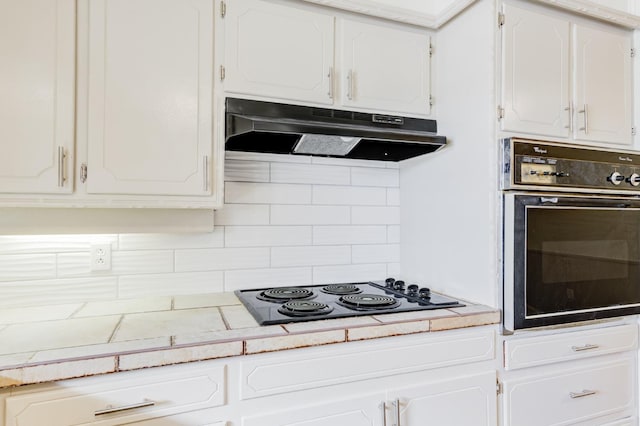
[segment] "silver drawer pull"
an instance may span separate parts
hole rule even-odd
[[[597,349],[599,348],[599,345],[595,344],[586,344],[582,346],[572,346],[571,348],[574,352],[578,352]]]
[[[575,399],[584,397],[596,394],[597,392],[594,390],[583,390],[580,392],[570,392],[569,394],[572,399]]]
[[[95,411],[94,416],[99,416],[113,413],[145,407],[154,406],[156,402],[146,399],[142,402],[116,407],[110,405],[103,409]]]

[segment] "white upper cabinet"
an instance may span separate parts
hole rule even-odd
[[[334,50],[333,45],[334,17],[311,11],[307,8],[268,2],[259,0],[228,1],[224,18],[225,28],[225,50],[224,63],[225,69],[224,86],[226,91],[242,94],[257,94],[279,99],[299,99],[322,104],[332,104],[332,79]]]
[[[502,106],[504,110],[504,116],[501,123],[503,130],[562,137],[568,137],[570,120],[569,79],[569,48],[570,30],[568,21],[540,13],[535,13],[505,4],[504,10],[505,20],[503,31],[503,81]]]
[[[632,112],[631,58],[631,38],[626,34],[602,28],[575,25],[574,29],[575,35],[575,105],[577,116],[574,132],[575,138],[579,140],[596,142],[603,141],[624,144],[631,143]]]
[[[361,107],[393,113],[399,111],[420,115],[428,114],[430,110],[430,35],[423,30],[410,28],[400,28],[396,25],[384,25],[361,20],[342,19],[338,21],[339,27],[340,70],[342,75],[343,89],[341,93],[342,104],[348,107]]]
[[[370,111],[382,111],[394,114],[425,116],[430,113],[430,36],[426,30],[366,17],[343,17],[340,13],[294,1],[234,0],[226,2],[220,17],[222,58],[220,70],[223,90],[228,96],[241,95],[253,96],[283,102],[288,101]]]
[[[611,26],[571,17],[553,10],[511,2],[503,5],[502,45],[502,59],[501,130],[505,131],[559,138],[574,142],[591,142],[630,145],[632,140],[631,73],[631,33]]]
[[[213,76],[213,3],[209,0],[91,0],[89,7],[88,177],[87,193],[107,194],[211,195]]]
[[[74,146],[75,46],[75,0],[0,0],[0,151],[0,192],[11,193],[41,193],[45,194],[68,193],[73,190],[73,174],[69,167],[73,164]]]

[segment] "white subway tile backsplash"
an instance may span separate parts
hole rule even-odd
[[[117,277],[92,277],[87,278],[53,279],[43,280],[10,282],[0,283],[0,308],[12,308],[20,306],[29,306],[63,304],[78,302],[115,299],[117,295]]]
[[[0,236],[0,309],[51,304],[115,301],[134,298],[185,296],[270,286],[302,285],[380,279],[399,273],[400,208],[398,163],[255,153],[226,152],[225,189],[225,205],[214,213],[215,229],[211,233],[149,234],[94,234],[31,236]],[[110,244],[112,248],[112,269],[107,271],[90,271],[90,249],[92,244]]]
[[[356,245],[352,247],[352,261],[354,264],[363,263],[376,263],[399,262],[400,256],[400,248],[398,244],[382,244],[380,245]]]
[[[273,247],[271,250],[271,267],[278,267],[305,266],[324,265],[332,265],[347,264],[351,262],[351,246],[309,246],[307,247]]]
[[[399,244],[400,242],[400,226],[398,225],[391,225],[387,226],[387,243],[394,244]]]
[[[311,204],[311,185],[289,184],[261,183],[233,182],[227,182],[225,185],[225,202],[232,204]]]
[[[225,291],[234,291],[240,289],[245,289],[267,287],[281,287],[291,285],[310,285],[312,282],[312,270],[309,266],[304,268],[275,268],[242,270],[232,270],[224,272]]]
[[[313,165],[278,163],[271,163],[271,181],[278,183],[295,183],[341,185],[350,185],[350,168],[346,167],[311,164]]]
[[[276,225],[295,225],[350,224],[350,207],[344,206],[305,206],[283,205],[271,205],[271,224]]]
[[[24,280],[28,280],[51,277],[55,276],[56,270],[56,261],[55,254],[21,254],[17,255],[0,255],[0,281]]]
[[[144,297],[182,295],[189,294],[212,293],[223,291],[223,271],[207,271],[205,272],[193,272],[158,274],[143,274],[122,276],[118,278],[118,297],[123,299]]]
[[[213,232],[205,233],[161,234],[122,234],[118,236],[119,243],[118,245],[120,250],[142,250],[194,248],[207,248],[222,247],[224,243],[224,227],[216,227]]]
[[[355,186],[365,186],[388,187],[399,187],[399,169],[379,169],[359,167],[353,167],[351,170],[351,184]]]
[[[224,170],[225,174],[225,181],[230,182],[242,181],[253,182],[269,182],[270,174],[270,165],[268,162],[246,161],[232,160],[230,159],[225,161],[225,166]]]
[[[392,206],[399,206],[400,204],[400,193],[399,188],[388,188],[387,191],[387,205]]]
[[[387,226],[372,226],[368,225],[348,226],[313,226],[313,245],[358,244],[378,244],[387,242]]]
[[[177,272],[205,271],[235,269],[260,268],[268,267],[270,256],[269,248],[221,248],[215,249],[177,250],[175,254],[175,268]]]
[[[400,212],[399,207],[371,207],[353,206],[351,212],[352,214],[351,219],[353,224],[379,224],[400,225]]]
[[[269,224],[269,205],[245,204],[225,204],[222,208],[214,212],[214,223],[219,226],[220,225],[265,225]]]
[[[401,277],[402,275],[401,268],[401,264],[399,263],[388,263],[387,266],[387,276],[390,277]]]
[[[313,268],[313,284],[355,282],[375,280],[385,280],[387,273],[387,269],[385,264],[375,264],[352,265],[326,266],[318,266]]]
[[[225,247],[262,247],[281,246],[312,245],[312,226],[227,226],[225,229]]]
[[[387,202],[386,190],[383,188],[363,187],[343,186],[313,185],[313,204],[336,205],[373,205],[384,206]]]

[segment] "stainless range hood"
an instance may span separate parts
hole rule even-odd
[[[390,161],[399,161],[436,151],[446,144],[446,137],[436,135],[437,127],[435,120],[310,107],[231,98],[226,98],[226,138],[225,149],[229,151],[239,151],[304,155]]]

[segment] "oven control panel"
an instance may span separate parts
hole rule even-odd
[[[502,189],[532,189],[580,192],[598,192],[640,195],[640,153],[617,151],[591,147],[583,147],[530,140],[512,138],[503,140]]]

